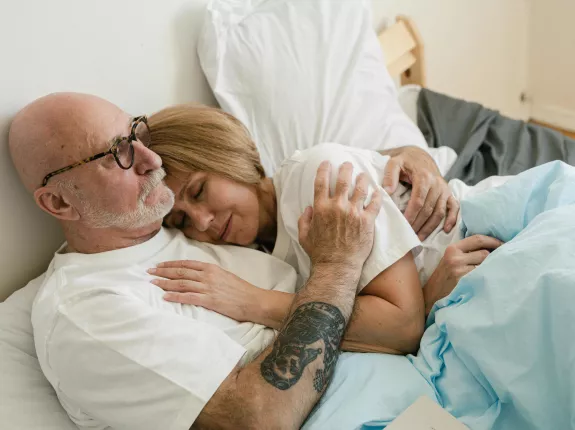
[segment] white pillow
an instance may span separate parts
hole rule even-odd
[[[415,85],[407,85],[399,88],[398,93],[398,101],[402,109],[410,119],[413,123],[417,125],[418,112],[417,111],[418,105],[417,107],[418,100],[422,87]]]
[[[368,149],[384,149],[411,144],[427,149],[426,142],[418,129],[408,118],[399,105],[395,86],[387,70],[381,49],[372,27],[370,0],[211,0],[198,47],[200,62],[210,85],[221,107],[241,120],[250,131],[258,147],[267,174],[271,175],[283,160],[295,152],[322,142],[335,142]]]
[[[36,356],[31,321],[31,314],[32,304],[42,281],[42,277],[30,282],[27,286],[11,295],[6,301],[0,304],[0,429],[55,430],[78,430],[61,406],[52,387],[43,374]]]

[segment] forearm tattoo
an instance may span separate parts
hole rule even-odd
[[[298,307],[289,321],[278,336],[269,355],[261,362],[261,374],[268,383],[281,390],[287,390],[297,383],[308,365],[323,353],[323,368],[316,371],[313,382],[314,389],[320,394],[330,380],[336,364],[339,352],[339,346],[346,326],[345,319],[338,308],[330,304],[319,302],[310,302]]]

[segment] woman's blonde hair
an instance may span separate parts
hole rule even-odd
[[[244,184],[259,184],[265,175],[257,149],[247,130],[239,120],[219,109],[202,105],[177,105],[162,110],[152,115],[148,120],[151,136],[151,149],[162,158],[164,168],[169,173],[199,171],[213,173]]]

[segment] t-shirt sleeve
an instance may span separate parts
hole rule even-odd
[[[112,428],[142,430],[188,430],[222,382],[234,368],[245,352],[244,348],[215,327],[193,319],[150,306],[136,297],[105,291],[97,291],[62,306],[50,340],[48,362],[52,370],[58,377],[61,392],[81,408],[84,413]]]
[[[293,157],[291,181],[298,182],[298,187],[285,187],[290,193],[299,192],[298,196],[293,195],[293,199],[299,198],[299,205],[294,205],[299,211],[298,218],[307,206],[313,206],[314,182],[317,170],[322,161],[327,160],[332,164],[331,187],[333,193],[339,168],[345,161],[353,164],[353,184],[359,174],[364,172],[368,174],[370,181],[370,196],[374,189],[378,188],[382,194],[382,208],[376,219],[374,245],[371,253],[365,263],[359,283],[359,291],[363,288],[380,273],[389,267],[411,251],[418,253],[420,249],[421,243],[410,225],[392,199],[382,188],[384,169],[389,158],[373,151],[347,147],[335,144],[322,144]],[[354,191],[352,187],[350,194]]]

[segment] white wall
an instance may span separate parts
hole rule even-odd
[[[375,25],[383,25],[383,17],[404,14],[410,16],[419,28],[425,43],[427,58],[428,88],[457,97],[479,102],[513,117],[524,119],[529,118],[529,106],[521,103],[520,94],[528,89],[528,46],[529,0],[373,0]]]
[[[72,0],[0,0],[0,250],[0,300],[43,271],[62,238],[58,225],[40,212],[19,183],[8,154],[6,138],[10,120],[19,109],[36,98],[51,92],[68,90],[94,93],[112,101],[133,114],[148,113],[172,103],[189,101],[214,102],[196,60],[195,45],[205,0],[164,0],[160,1],[102,0],[95,2]],[[380,25],[384,17],[400,12],[413,16],[427,43],[429,82],[431,88],[457,96],[479,101],[515,116],[524,116],[517,100],[526,82],[523,72],[525,60],[525,8],[522,0],[418,0],[374,0],[376,26]]]
[[[62,241],[59,226],[39,211],[21,186],[10,161],[6,140],[9,122],[18,110],[36,98],[54,91],[77,91],[97,94],[114,102],[129,112],[135,114],[152,112],[169,104],[194,100],[209,103],[214,102],[196,59],[195,44],[205,0],[167,0],[146,2],[133,0],[101,0],[96,2],[72,0],[26,0],[12,1],[0,0],[0,267],[0,301],[7,294],[1,292],[16,289],[44,270],[54,250]]]
[[[567,129],[575,131],[575,86],[572,81],[575,74],[575,27],[572,22],[575,17],[575,0],[534,0],[530,31],[531,45],[530,81],[533,104],[532,116],[536,119]]]

